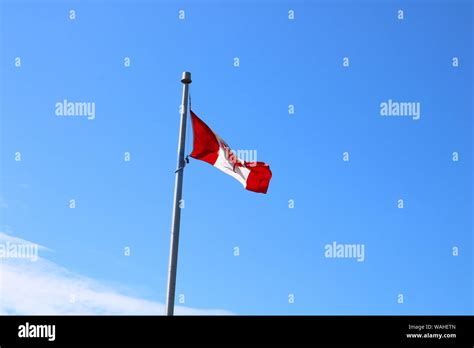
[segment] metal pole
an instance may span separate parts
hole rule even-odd
[[[183,72],[181,81],[183,84],[183,90],[181,108],[181,116],[179,137],[177,165],[175,181],[174,201],[171,231],[169,267],[166,304],[166,314],[171,317],[174,313],[175,289],[176,282],[178,251],[180,224],[181,209],[180,207],[182,196],[183,173],[185,164],[184,154],[185,148],[186,122],[189,84],[191,83],[191,72]]]

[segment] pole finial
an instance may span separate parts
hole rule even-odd
[[[192,82],[191,77],[191,73],[189,72],[184,72],[183,71],[182,76],[181,82],[184,84],[190,84]]]

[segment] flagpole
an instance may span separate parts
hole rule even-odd
[[[185,158],[184,154],[185,148],[186,122],[189,87],[192,81],[190,72],[183,72],[181,81],[183,84],[183,90],[181,108],[181,116],[179,138],[177,165],[175,181],[174,200],[171,231],[169,268],[166,303],[166,315],[171,316],[174,314],[175,290],[177,269],[178,251],[180,224],[181,209],[180,206],[182,195],[183,174],[185,163]]]

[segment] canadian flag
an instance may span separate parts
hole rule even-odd
[[[247,162],[240,159],[230,148],[221,137],[214,132],[191,110],[190,111],[193,129],[193,150],[190,155],[194,158],[208,163],[239,181],[246,189],[254,192],[265,193],[267,192],[272,175],[269,165],[263,162]]]

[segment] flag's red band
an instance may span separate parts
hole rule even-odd
[[[246,189],[252,191],[262,193],[267,193],[268,188],[272,175],[269,165],[262,162],[254,162],[252,163],[246,162],[246,166],[250,171],[247,181]]]
[[[216,162],[218,155],[219,148],[219,144],[214,134],[210,128],[200,119],[195,115],[193,111],[190,111],[194,135],[193,144],[193,150],[190,156],[197,159],[207,162],[212,165]]]

